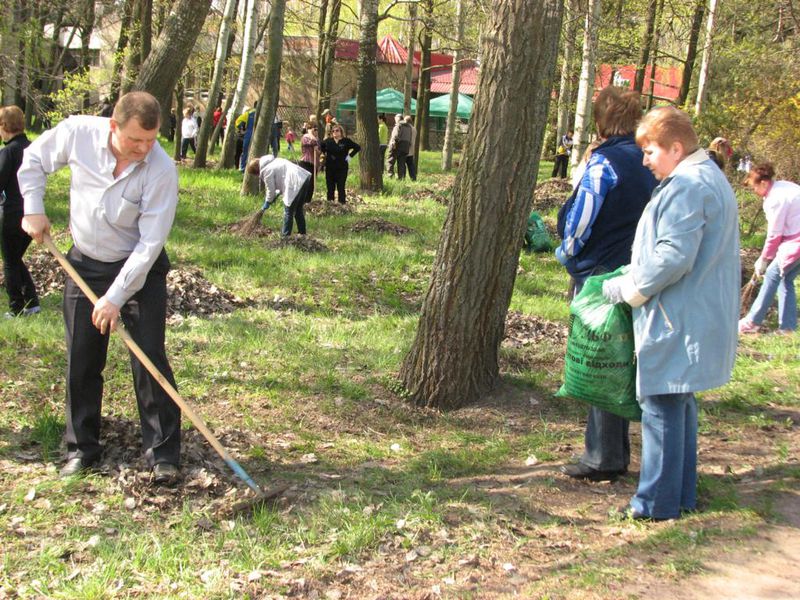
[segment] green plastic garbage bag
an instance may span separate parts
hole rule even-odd
[[[530,252],[542,252],[551,250],[553,247],[553,243],[547,229],[545,224],[538,213],[535,211],[530,214],[527,223],[527,227],[524,242],[524,248]]]
[[[565,382],[556,394],[560,397],[569,397],[583,401],[607,411],[631,420],[641,420],[641,409],[636,399],[636,371],[631,309],[627,304],[610,304],[602,297],[602,281],[621,275],[623,267],[612,273],[589,277],[570,307],[570,321],[565,362]]]

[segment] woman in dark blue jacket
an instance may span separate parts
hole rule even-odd
[[[346,204],[345,191],[345,183],[347,178],[349,162],[361,149],[359,144],[344,136],[343,127],[337,123],[331,129],[331,136],[322,141],[320,149],[325,158],[325,167],[327,190],[327,201],[334,201],[334,190],[338,191],[338,201],[342,204]]]
[[[2,232],[0,236],[0,248],[2,252],[4,280],[10,303],[10,312],[5,313],[6,317],[26,316],[40,312],[39,301],[33,280],[22,259],[32,239],[20,228],[23,215],[23,201],[17,181],[17,172],[22,162],[24,150],[30,143],[24,132],[24,114],[17,106],[0,107],[0,136],[6,145],[0,152],[0,203],[2,203]]]

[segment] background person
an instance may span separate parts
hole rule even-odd
[[[320,167],[320,150],[319,141],[317,135],[317,126],[314,124],[306,123],[305,131],[301,138],[301,157],[298,163],[299,166],[305,169],[312,175],[311,182],[311,192],[313,197],[315,186],[315,179]]]
[[[338,203],[346,204],[345,185],[348,173],[348,167],[350,160],[361,150],[360,145],[344,135],[343,127],[338,124],[334,124],[331,129],[331,137],[324,140],[321,144],[320,149],[325,158],[325,168],[327,191],[327,200],[332,202],[334,198],[334,192],[338,193]]]
[[[394,177],[394,165],[397,164],[397,177],[401,180],[405,178],[406,168],[406,157],[409,151],[412,135],[412,130],[410,126],[403,118],[403,114],[397,114],[394,127],[391,134],[388,147],[389,155],[386,167],[389,177]]]
[[[305,169],[288,160],[268,155],[251,160],[248,166],[248,172],[252,175],[258,176],[265,185],[265,200],[261,210],[267,210],[279,194],[282,198],[284,206],[284,214],[282,230],[282,236],[287,237],[291,234],[293,221],[297,222],[298,235],[306,235],[306,224],[304,214],[304,204],[311,202],[313,191],[312,182],[313,176]]]
[[[417,166],[415,158],[415,147],[417,132],[413,124],[413,119],[411,115],[407,115],[403,118],[411,129],[411,136],[408,153],[406,156],[405,162],[407,171],[412,181],[416,181],[417,177]]]
[[[558,232],[563,241],[556,251],[556,256],[574,280],[576,296],[589,276],[613,271],[630,262],[632,244],[638,221],[656,185],[655,177],[642,165],[643,155],[633,136],[641,116],[639,93],[610,86],[599,92],[594,104],[594,118],[601,143],[592,151],[579,184],[558,214]],[[630,459],[629,422],[624,418],[591,406],[585,433],[585,450],[578,463],[564,466],[560,470],[570,477],[594,481],[611,480],[626,472]]]
[[[389,132],[385,114],[381,114],[379,117],[378,127],[379,147],[381,159],[381,165],[385,165],[386,155],[386,151],[388,147],[389,136]]]
[[[196,146],[195,139],[198,132],[198,126],[193,107],[187,107],[184,111],[184,117],[181,126],[181,133],[182,137],[181,144],[181,159],[186,159],[188,149],[190,146],[196,155]]]
[[[559,177],[563,179],[567,178],[567,169],[573,143],[572,132],[568,132],[563,135],[557,148],[554,164],[554,166],[551,177]]]
[[[767,236],[762,252],[754,266],[756,275],[765,279],[747,315],[739,323],[739,333],[758,333],[777,291],[778,301],[778,332],[789,333],[797,329],[797,305],[794,281],[800,271],[800,185],[787,181],[774,181],[775,172],[772,163],[762,163],[752,168],[745,183],[763,200],[763,208],[767,218]]]
[[[637,394],[642,410],[642,456],[638,489],[622,512],[633,519],[672,519],[696,508],[697,464],[697,404],[693,393],[723,385],[730,379],[736,355],[740,273],[737,199],[724,174],[700,147],[688,114],[670,106],[652,109],[639,124],[635,138],[644,151],[644,163],[661,182],[641,217],[634,240],[630,270],[624,275],[604,282],[603,294],[611,303],[626,302],[633,307],[633,326],[637,371]]]
[[[23,215],[23,201],[17,178],[17,173],[22,163],[24,150],[29,146],[30,142],[24,132],[24,114],[18,106],[0,107],[0,136],[5,144],[0,153],[0,222],[3,226],[0,230],[0,248],[2,255],[5,288],[9,298],[9,312],[5,313],[6,317],[28,316],[40,312],[40,305],[34,282],[22,259],[31,241],[31,237],[22,229],[21,222]]]
[[[21,226],[38,243],[51,229],[45,212],[44,199],[47,176],[63,167],[71,168],[69,228],[75,241],[66,258],[100,298],[94,307],[71,278],[67,278],[63,301],[67,353],[66,422],[67,462],[60,472],[62,476],[74,475],[97,464],[101,457],[100,435],[103,376],[110,333],[121,316],[134,340],[171,384],[176,385],[164,348],[166,311],[166,275],[170,265],[164,246],[177,208],[178,178],[174,163],[156,141],[161,111],[157,99],[145,92],[132,92],[119,99],[111,119],[91,116],[72,116],[40,136],[27,148],[18,177],[26,211]],[[169,483],[177,479],[180,454],[180,410],[134,355],[130,355],[146,459],[157,483]]]

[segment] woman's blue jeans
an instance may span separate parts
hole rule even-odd
[[[797,327],[797,305],[794,281],[800,271],[800,259],[787,268],[781,277],[778,260],[773,260],[767,269],[761,288],[746,318],[754,324],[759,325],[763,322],[771,305],[776,292],[778,297],[778,327],[782,330],[794,331]]]
[[[697,464],[697,435],[698,425],[696,400],[693,393],[642,396],[639,401],[643,411],[642,422],[642,455],[638,490],[629,503],[634,510],[650,517],[663,519],[678,518],[681,511],[694,510],[696,506]]]

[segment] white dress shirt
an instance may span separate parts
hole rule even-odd
[[[116,179],[114,173],[117,162],[110,145],[110,122],[108,118],[89,116],[72,116],[37,138],[26,150],[18,178],[26,214],[45,214],[44,199],[47,175],[69,165],[71,172],[70,195],[70,229],[75,245],[81,253],[93,259],[104,262],[125,261],[121,271],[104,296],[120,308],[143,286],[148,273],[163,247],[172,225],[177,207],[178,179],[174,162],[156,142],[143,161],[130,163]]]

